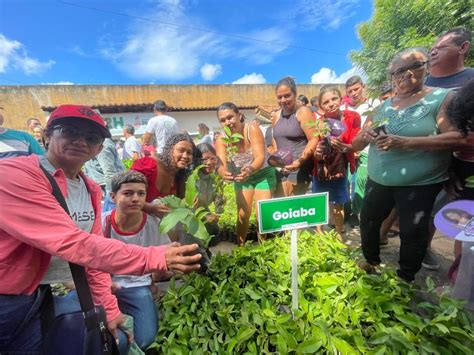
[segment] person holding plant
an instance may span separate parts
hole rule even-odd
[[[169,137],[164,146],[162,152],[155,156],[146,156],[137,160],[132,164],[131,169],[139,172],[145,175],[148,184],[147,189],[146,203],[143,209],[148,213],[160,216],[165,212],[170,211],[167,207],[160,203],[151,203],[156,199],[170,195],[175,195],[180,198],[184,198],[185,192],[185,183],[187,172],[187,168],[193,163],[193,159],[195,152],[195,145],[189,134],[179,133]]]
[[[223,201],[223,181],[217,173],[218,159],[215,150],[213,146],[207,143],[199,143],[196,148],[201,153],[201,157],[202,164],[195,168],[193,172],[187,179],[185,189],[185,195],[186,203],[194,209],[203,208],[209,213],[206,216],[206,228],[210,234],[217,235],[219,230],[217,223],[219,215],[224,210]],[[211,213],[209,209],[213,202],[215,205],[215,213]]]
[[[398,275],[401,279],[411,282],[419,270],[428,245],[430,214],[436,197],[448,177],[448,168],[450,161],[450,151],[456,147],[461,138],[461,133],[454,128],[446,114],[446,108],[451,100],[451,93],[446,89],[435,89],[423,85],[429,70],[429,57],[425,50],[420,48],[410,48],[396,55],[390,64],[388,69],[395,88],[395,95],[384,102],[372,118],[368,116],[366,126],[354,140],[353,149],[361,151],[370,143],[368,159],[368,178],[361,213],[361,228],[362,249],[366,261],[360,263],[360,267],[368,272],[374,272],[380,263],[380,228],[382,221],[386,219],[393,207],[397,207],[400,223],[400,238],[401,242]],[[386,120],[385,130],[373,127]]]
[[[288,148],[292,150],[293,162],[283,168],[281,172],[282,188],[281,194],[288,196],[305,194],[307,192],[312,175],[313,163],[313,156],[318,140],[318,139],[313,133],[315,128],[309,123],[314,121],[310,107],[304,106],[298,107],[297,102],[297,90],[295,82],[292,77],[285,77],[278,82],[275,90],[276,96],[280,110],[276,111],[272,116],[272,122],[274,145],[274,151],[284,148]]]
[[[245,242],[254,199],[257,201],[271,198],[276,185],[275,169],[267,165],[267,154],[263,134],[257,124],[245,122],[245,118],[236,105],[230,102],[225,102],[218,107],[217,112],[219,122],[224,129],[225,134],[220,136],[216,142],[216,152],[222,163],[218,170],[219,175],[226,181],[234,182],[238,212],[237,229],[237,239],[242,246]]]
[[[61,105],[50,114],[45,133],[45,145],[48,149],[45,156],[33,155],[8,159],[0,161],[0,290],[0,353],[41,353],[43,340],[41,316],[48,285],[53,279],[55,283],[70,281],[72,277],[59,272],[63,263],[71,262],[86,267],[87,278],[95,304],[104,306],[107,316],[107,326],[123,347],[127,348],[127,337],[118,329],[125,320],[111,291],[111,274],[141,275],[161,270],[166,271],[188,272],[199,269],[200,255],[189,256],[198,246],[180,246],[175,244],[144,248],[102,236],[100,205],[102,194],[99,186],[80,171],[84,163],[99,153],[105,138],[111,136],[102,117],[89,107],[80,105]],[[46,174],[52,175],[66,201],[70,215],[62,208],[52,193],[52,186]]]
[[[144,175],[138,172],[131,170],[114,176],[111,183],[111,198],[117,206],[111,211],[106,212],[102,218],[103,232],[105,237],[114,239],[130,245],[137,245],[143,247],[165,245],[172,243],[166,234],[160,233],[159,226],[160,220],[155,216],[147,214],[142,211],[146,198],[147,181]],[[141,349],[145,349],[154,341],[158,328],[158,314],[151,288],[153,281],[151,273],[139,276],[117,274],[112,276],[113,292],[117,299],[119,308],[123,313],[133,317],[134,340]],[[173,274],[167,273],[162,273],[156,276],[169,277]]]
[[[320,139],[315,153],[316,165],[314,171],[312,192],[328,192],[331,205],[332,216],[337,232],[342,235],[344,232],[344,204],[350,200],[347,181],[348,165],[351,173],[355,172],[355,159],[352,141],[360,130],[360,116],[356,111],[346,110],[341,111],[341,92],[334,86],[328,85],[322,87],[318,97],[318,104],[324,115],[317,121],[316,127],[326,127],[328,132],[320,135]]]

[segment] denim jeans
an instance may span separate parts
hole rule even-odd
[[[40,307],[44,299],[44,289],[40,287],[38,290],[31,295],[0,295],[0,353],[7,352],[15,352],[18,354],[42,354],[42,340]],[[60,297],[54,296],[55,315],[74,312],[82,310],[76,292],[72,291],[68,295]],[[119,330],[119,349],[121,354],[127,354],[128,350],[128,341],[125,333]]]
[[[368,178],[361,211],[360,225],[362,244],[362,249],[364,256],[369,263],[375,265],[380,263],[380,226],[394,206],[398,209],[400,222],[400,254],[398,276],[409,281],[414,280],[415,275],[421,268],[421,264],[427,249],[429,237],[429,226],[430,216],[436,196],[442,188],[441,183],[431,185],[411,186],[384,186],[373,181]]]
[[[132,316],[134,321],[134,335],[137,345],[142,349],[146,349],[155,339],[156,334],[158,330],[158,315],[157,308],[150,289],[149,286],[142,286],[138,287],[122,288],[115,291],[115,294],[118,300],[119,307],[122,313]]]
[[[42,340],[41,328],[40,309],[45,294],[43,289],[39,289],[31,295],[0,295],[0,353],[7,352],[17,352],[21,354],[41,354]]]

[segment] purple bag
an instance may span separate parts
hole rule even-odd
[[[268,158],[267,162],[270,166],[283,168],[284,166],[289,165],[293,162],[293,157],[291,148],[287,147],[278,150]]]

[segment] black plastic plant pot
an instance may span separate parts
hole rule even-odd
[[[324,155],[330,155],[332,152],[332,146],[329,137],[325,137],[324,139],[323,137],[324,143]]]
[[[386,124],[382,125],[373,129],[376,134],[379,135],[382,133],[384,133],[386,136],[387,132],[386,129],[386,125],[384,125]]]
[[[198,244],[199,246],[198,250],[192,255],[199,253],[203,256],[202,257],[199,262],[201,266],[199,273],[205,273],[208,268],[212,254],[209,249],[208,249],[203,246],[201,241],[190,234],[185,232],[181,232],[178,238],[178,242],[183,245]]]
[[[227,169],[232,175],[234,177],[240,173],[240,167],[237,167],[235,163],[233,161],[229,161],[227,164]]]

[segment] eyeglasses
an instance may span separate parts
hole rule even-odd
[[[85,131],[77,127],[68,125],[57,125],[52,127],[53,130],[58,130],[61,134],[69,139],[84,138],[88,145],[98,145],[103,143],[104,139],[103,135],[95,131]]]
[[[404,77],[407,72],[410,71],[416,71],[422,69],[428,62],[429,61],[425,61],[421,62],[416,62],[410,66],[401,68],[396,70],[390,74],[396,79],[398,79]]]

